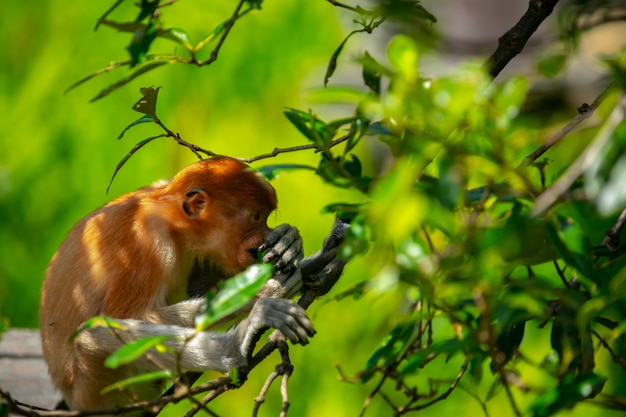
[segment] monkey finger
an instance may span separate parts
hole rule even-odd
[[[301,253],[303,253],[302,244],[302,240],[297,229],[294,227],[287,225],[280,225],[269,235],[265,242],[258,247],[259,252],[263,252],[269,249],[269,251],[264,255],[263,260],[265,262],[272,262],[286,255],[291,258],[296,258]]]
[[[299,262],[304,256],[302,243],[301,238],[300,240],[292,242],[292,244],[284,251],[279,259],[275,263],[275,270],[287,273],[291,273],[297,267]]]
[[[265,239],[264,241],[258,248],[259,251],[262,252],[271,248],[279,242],[281,238],[288,234],[293,233],[292,229],[296,229],[291,226],[287,224],[281,224],[272,230]],[[297,228],[296,231],[297,234]]]

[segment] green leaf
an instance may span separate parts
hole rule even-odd
[[[350,226],[347,231],[345,239],[340,249],[339,256],[343,259],[351,259],[359,254],[365,253],[369,247],[371,239],[371,232],[368,224],[366,224],[364,215],[348,211],[346,215],[341,212],[337,212],[337,217],[344,218],[350,222]]]
[[[537,64],[537,68],[539,72],[547,77],[552,78],[559,74],[564,67],[567,59],[568,58],[567,54],[559,53],[542,58]]]
[[[106,191],[108,193],[114,179],[119,171],[125,164],[129,160],[131,156],[144,146],[154,140],[163,137],[167,137],[166,133],[152,137],[150,137],[139,142],[127,153],[117,165],[115,169]]]
[[[116,61],[112,62],[105,67],[95,72],[90,74],[69,86],[65,91],[66,94],[73,89],[95,77],[102,74],[109,72],[122,66],[130,65],[130,59],[123,59],[125,60]]]
[[[362,60],[362,75],[364,82],[370,89],[375,95],[380,95],[381,78],[382,76],[381,66],[366,50]]]
[[[414,373],[425,365],[431,360],[431,356],[434,355],[447,354],[446,362],[457,353],[463,353],[465,348],[464,342],[456,338],[452,338],[452,339],[437,341],[427,348],[420,350],[408,358],[406,362],[399,371],[401,375],[409,375]]]
[[[71,337],[69,341],[72,341],[82,332],[88,329],[99,327],[105,327],[114,329],[123,330],[127,329],[123,325],[114,319],[109,317],[103,316],[94,316],[83,323]]]
[[[353,177],[360,177],[362,173],[362,166],[360,161],[356,155],[352,154],[350,155],[351,159],[351,160],[344,161],[343,168]]]
[[[208,44],[220,34],[223,32],[228,25],[231,19],[227,19],[216,26],[213,31],[194,47],[194,51],[198,51]]]
[[[312,114],[295,109],[289,109],[284,111],[285,115],[292,124],[307,138],[316,146],[321,149],[325,148],[334,136],[338,127],[335,121],[333,126],[327,124]]]
[[[245,381],[240,374],[239,368],[235,367],[231,367],[229,370],[229,377],[232,383],[237,387],[241,387],[242,385]]]
[[[550,239],[552,244],[567,264],[577,269],[579,272],[587,277],[592,278],[593,272],[593,257],[592,247],[585,236],[582,232],[579,227],[574,228],[572,225],[565,225],[561,232],[556,227],[553,223],[546,223],[546,230]],[[588,253],[585,248],[588,247]]]
[[[545,417],[550,416],[562,410],[571,408],[577,403],[586,399],[595,397],[602,390],[607,378],[593,373],[587,373],[575,376],[568,374],[557,387],[538,397],[531,406],[531,409],[534,417]]]
[[[421,20],[425,20],[431,23],[436,23],[437,21],[436,17],[429,12],[422,6],[418,0],[384,0],[380,2],[384,13],[389,16],[404,21],[413,21],[415,20],[410,18],[416,18]]]
[[[498,361],[492,361],[492,370],[499,370],[511,360],[515,351],[519,348],[524,336],[526,320],[508,325],[500,332],[496,340],[496,344],[497,350],[503,354],[502,358],[497,357]]]
[[[8,417],[9,415],[9,410],[8,405],[6,402],[2,401],[0,401],[0,417]]]
[[[124,345],[108,356],[104,362],[105,366],[112,369],[116,369],[122,365],[126,365],[133,362],[142,356],[149,350],[163,344],[167,340],[172,338],[169,336],[151,336],[143,338],[131,342]]]
[[[123,380],[107,386],[101,392],[101,394],[105,394],[112,391],[122,389],[134,384],[145,383],[164,380],[165,379],[173,379],[175,374],[170,370],[160,370],[147,373],[140,374]]]
[[[278,164],[274,165],[269,165],[254,169],[266,178],[266,179],[270,181],[279,177],[281,173],[290,171],[299,170],[309,170],[316,171],[315,167],[309,165],[299,164]]]
[[[191,52],[193,49],[193,47],[188,34],[184,30],[177,28],[171,28],[167,30],[159,30],[156,36],[171,40],[183,46],[186,50]]]
[[[161,0],[152,0],[154,1],[146,0],[141,0],[138,5],[141,9],[135,21],[141,21],[147,17],[152,16],[157,9]]]
[[[396,361],[398,357],[407,347],[407,343],[414,332],[417,325],[413,322],[398,324],[382,341],[368,360],[363,375],[362,382],[367,383],[372,377],[377,369],[383,370]]]
[[[412,78],[417,75],[419,55],[418,49],[416,43],[409,37],[405,35],[396,35],[391,41],[388,46],[387,52],[389,61],[394,68],[399,72],[409,78]]]
[[[202,331],[207,329],[219,319],[228,315],[234,312],[255,297],[261,287],[273,274],[273,265],[269,264],[255,264],[246,269],[245,271],[225,281],[224,285],[217,295],[208,301],[207,311],[197,316],[195,325],[197,331]]]
[[[246,0],[247,3],[250,8],[256,10],[261,10],[262,6],[263,0]]]
[[[140,124],[154,122],[154,118],[152,116],[148,115],[144,115],[144,116],[128,125],[119,135],[117,139],[120,140],[129,129]]]
[[[133,67],[140,63],[142,63],[145,59],[153,41],[157,36],[158,31],[154,22],[150,21],[147,25],[136,30],[133,35],[131,42],[127,49],[130,54],[131,60],[131,67]]]
[[[354,185],[353,178],[350,178],[350,173],[345,171],[345,164],[349,164],[350,168],[354,170],[359,170],[361,164],[355,161],[349,162],[344,161],[339,157],[332,158],[324,154],[320,160],[320,163],[317,170],[318,175],[329,183],[339,187],[346,187],[350,188]]]
[[[155,61],[149,63],[145,63],[132,73],[128,76],[121,79],[102,90],[93,98],[89,102],[94,102],[104,97],[123,86],[124,86],[139,76],[161,66],[178,62],[177,59],[171,59],[155,58]],[[78,83],[86,81],[85,79]],[[96,73],[91,76],[97,75]]]
[[[331,78],[335,71],[337,66],[337,60],[350,37],[359,32],[363,32],[363,30],[355,30],[348,34],[332,54],[328,64],[324,79],[324,87],[328,84],[329,79]]]

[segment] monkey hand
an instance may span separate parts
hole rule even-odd
[[[274,275],[259,292],[259,296],[263,297],[284,298],[290,298],[296,295],[300,291],[302,284],[302,275],[299,268],[299,264],[303,257],[303,252],[302,239],[299,234],[298,230],[294,227],[286,224],[282,224],[272,230],[266,239],[258,249],[261,253],[267,251],[264,255],[263,262],[274,262]]]
[[[270,232],[266,239],[258,248],[258,252],[262,253],[266,252],[263,257],[263,262],[274,263],[275,272],[287,275],[289,275],[297,268],[300,261],[304,255],[302,240],[301,236],[296,228],[287,224],[283,224],[278,226]]]
[[[255,345],[267,328],[274,328],[282,332],[284,336],[294,344],[298,343],[304,345],[308,344],[308,338],[313,336],[315,332],[311,322],[305,313],[304,309],[290,300],[278,298],[268,298],[262,297],[257,300],[248,317],[237,325],[235,332],[242,355],[249,360],[252,356]]]

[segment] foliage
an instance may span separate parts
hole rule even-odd
[[[557,133],[546,121],[538,127],[525,111],[530,87],[528,78],[519,76],[492,78],[500,73],[487,63],[468,61],[444,75],[430,76],[420,72],[420,59],[428,42],[399,33],[388,43],[385,58],[365,51],[358,60],[363,87],[335,87],[332,82],[345,47],[358,33],[369,33],[400,16],[427,26],[436,24],[436,18],[416,1],[381,1],[378,7],[370,9],[329,1],[344,12],[353,14],[355,27],[330,54],[320,95],[349,97],[350,112],[328,121],[311,109],[287,108],[283,113],[309,147],[282,149],[278,153],[316,149],[316,164],[273,164],[260,170],[272,179],[279,172],[314,171],[322,180],[346,192],[345,197],[325,209],[352,220],[341,254],[352,260],[367,259],[366,276],[333,296],[339,304],[352,297],[362,301],[390,299],[400,302],[377,304],[375,315],[384,318],[386,332],[353,378],[369,387],[363,414],[375,398],[390,407],[394,415],[403,415],[439,404],[461,388],[487,412],[489,405],[504,398],[512,415],[550,416],[588,402],[615,410],[626,410],[625,362],[624,257],[626,246],[620,239],[626,216],[623,186],[626,137],[623,54],[605,58],[607,74],[614,81]],[[102,73],[123,64],[138,69],[103,90],[96,99],[165,63],[213,63],[232,25],[243,15],[262,6],[260,1],[240,1],[232,15],[195,47],[183,30],[165,29],[160,22],[159,2],[141,1],[139,15],[133,23],[113,22],[107,16],[120,0],[99,22],[133,34],[127,59],[103,68]],[[591,28],[586,18],[590,2],[575,2],[561,12],[562,50],[540,57],[537,70],[549,77],[558,77],[581,32]],[[185,142],[156,117],[156,89],[145,89],[141,98],[143,116],[123,131],[154,121],[169,136],[198,155],[214,153]],[[186,57],[162,57],[149,53],[158,36],[176,42],[188,53]],[[383,167],[369,163],[366,142],[372,138],[385,146],[387,164]],[[195,53],[216,41],[211,58],[200,62]],[[552,146],[564,140],[579,144],[568,150]],[[571,129],[593,115],[594,122],[585,129]],[[152,137],[139,142],[118,168]],[[160,344],[162,340],[152,340],[134,352]]]

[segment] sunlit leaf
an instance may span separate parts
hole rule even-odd
[[[170,370],[160,370],[141,374],[123,380],[107,386],[101,391],[101,394],[105,394],[115,390],[120,390],[132,385],[137,384],[141,384],[151,382],[157,382],[159,381],[173,379],[176,375]]]
[[[107,357],[104,363],[105,366],[112,369],[116,369],[122,365],[126,365],[133,362],[145,354],[149,350],[154,348],[158,345],[162,344],[172,337],[166,336],[151,336],[149,337],[141,338],[125,344]]]
[[[103,316],[95,316],[82,323],[81,325],[73,335],[72,335],[70,340],[73,341],[77,335],[88,329],[100,327],[105,327],[120,330],[125,330],[125,326],[120,323],[114,319],[109,317]]]
[[[216,26],[213,31],[194,47],[194,51],[198,51],[202,49],[226,29],[231,19],[227,19]]]
[[[196,330],[200,331],[205,330],[219,319],[235,311],[246,304],[250,300],[255,297],[261,287],[273,274],[273,265],[269,264],[256,264],[249,267],[243,272],[225,281],[224,285],[216,296],[209,300],[206,312],[199,314],[196,318]]]
[[[401,73],[410,78],[412,78],[417,75],[417,71],[419,55],[418,49],[416,44],[410,37],[403,35],[396,35],[391,41],[388,46],[387,53],[389,61],[394,68]]]
[[[184,30],[177,28],[171,28],[167,30],[159,30],[157,34],[158,37],[166,38],[178,43],[183,46],[186,50],[191,51],[193,50],[193,46],[190,40],[189,36]]]

